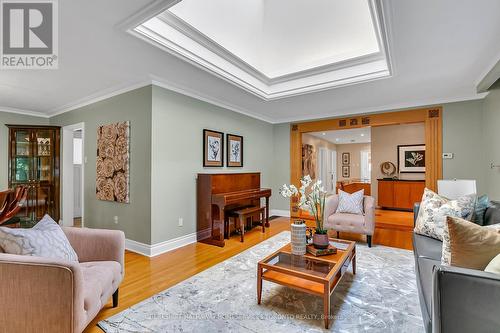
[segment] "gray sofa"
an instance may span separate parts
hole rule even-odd
[[[442,242],[438,240],[414,233],[413,238],[416,277],[420,303],[424,324],[427,333],[470,332],[478,333],[485,332],[500,332],[500,275],[476,270],[445,266],[440,265],[442,249]],[[491,202],[491,206],[487,210],[485,214],[485,225],[500,223],[500,202]],[[418,214],[419,204],[415,204],[414,213],[415,221]]]

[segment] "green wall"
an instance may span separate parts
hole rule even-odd
[[[459,179],[476,179],[477,183],[477,191],[481,194],[487,192],[484,174],[484,149],[482,149],[483,135],[483,106],[484,100],[477,100],[473,101],[468,101],[444,104],[443,107],[443,152],[450,152],[454,154],[454,159],[443,159],[443,178],[448,179],[456,178]]]
[[[493,88],[484,100],[483,111],[484,109],[483,120],[483,135],[484,145],[477,147],[477,149],[485,152],[484,162],[480,171],[482,173],[484,173],[485,181],[487,188],[487,192],[491,199],[500,201],[500,168],[490,168],[490,162],[496,165],[500,165],[500,150],[499,146],[500,140],[500,88],[498,84],[496,84],[494,90]]]
[[[85,125],[84,154],[87,160],[85,164],[84,179],[84,223],[86,227],[114,229],[119,229],[125,232],[126,238],[147,244],[151,243],[151,111],[151,99],[152,87],[148,86],[113,97],[51,118],[49,122],[53,125],[65,126],[83,122]],[[95,192],[97,127],[101,125],[130,120],[130,203],[126,204],[96,200]],[[119,223],[115,224],[113,220],[114,215],[119,217]]]
[[[196,173],[247,172],[261,172],[261,186],[266,187],[273,187],[273,151],[274,146],[273,125],[159,87],[153,86],[152,111],[152,204],[151,208],[152,230],[152,244],[157,243],[196,232]],[[203,128],[244,136],[244,168],[202,168],[203,138],[202,132]],[[183,226],[178,226],[179,217],[183,219]],[[277,191],[273,188],[273,197],[278,196]]]
[[[273,134],[274,143],[273,174],[273,195],[271,198],[271,205],[272,209],[283,210],[289,211],[290,206],[289,203],[289,199],[285,199],[279,194],[278,189],[284,184],[289,184],[290,182],[290,124],[286,123],[284,124],[278,124],[273,126],[274,131]]]
[[[46,118],[4,112],[0,112],[0,190],[7,188],[8,184],[8,155],[9,133],[8,128],[4,125],[9,124],[17,125],[15,124],[28,125],[48,125],[50,119]]]

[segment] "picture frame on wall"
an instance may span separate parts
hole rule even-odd
[[[345,178],[349,178],[350,176],[350,168],[351,167],[343,165],[345,166],[342,166],[342,177]]]
[[[418,144],[414,145],[397,145],[398,163],[398,168],[399,172],[404,173],[425,173],[425,144]]]
[[[343,153],[342,154],[342,165],[349,165],[350,163],[350,153],[346,152],[345,152]]]
[[[226,157],[226,163],[227,167],[243,167],[243,136],[232,134],[226,134],[226,145],[227,143],[226,152],[227,156]]]
[[[203,129],[203,167],[223,167],[224,159],[224,133],[207,129]]]

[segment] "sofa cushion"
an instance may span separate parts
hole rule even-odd
[[[112,261],[97,261],[95,262],[86,262],[80,264],[83,276],[83,281],[84,309],[87,313],[87,316],[93,318],[107,302],[111,296],[118,287],[122,279],[121,270],[121,266],[118,262]]]
[[[327,226],[335,230],[340,228],[341,226],[346,232],[347,228],[351,228],[356,230],[364,227],[364,216],[360,215],[345,213],[337,213],[330,215],[327,219]]]
[[[442,264],[460,267],[480,270],[484,270],[488,264],[494,257],[500,253],[500,230],[497,228],[479,226],[466,220],[454,217],[448,217],[446,225],[447,231],[443,243],[443,253]]]
[[[364,189],[353,193],[352,194],[339,190],[339,202],[337,208],[336,213],[344,213],[357,214],[362,215],[364,212],[363,202],[364,198]]]
[[[415,232],[424,235],[441,240],[442,241],[444,224],[447,216],[454,216],[467,219],[472,218],[473,210],[475,205],[476,197],[475,195],[469,195],[463,196],[455,200],[450,200],[426,188],[423,195],[415,227]]]
[[[0,227],[0,246],[6,253],[20,255],[26,255],[43,257],[61,259],[72,261],[78,261],[78,257],[60,226],[48,215],[45,215],[33,228],[29,229],[16,228]]]

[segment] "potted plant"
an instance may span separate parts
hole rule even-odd
[[[321,186],[321,180],[318,180],[313,183],[310,176],[306,175],[300,179],[301,185],[300,189],[293,185],[288,185],[284,184],[280,189],[280,193],[283,197],[288,198],[299,196],[299,208],[307,211],[315,218],[316,228],[313,237],[313,244],[315,248],[322,249],[327,248],[329,244],[327,230],[323,228],[323,216],[325,203],[326,193],[323,186]]]

